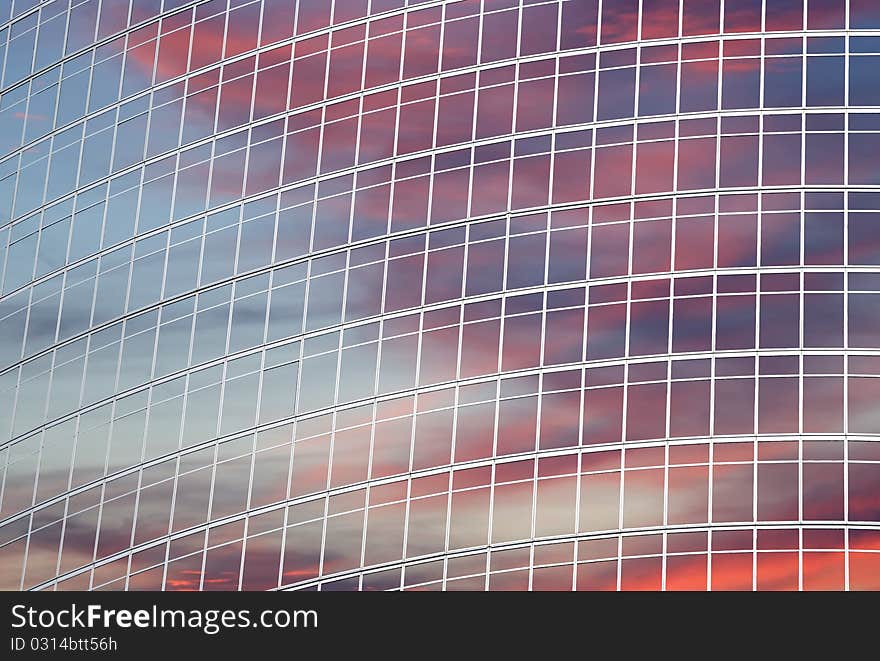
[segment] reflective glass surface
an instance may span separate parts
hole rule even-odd
[[[872,0],[0,0],[0,587],[7,589],[817,590],[880,589],[880,7]]]

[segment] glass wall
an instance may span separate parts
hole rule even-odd
[[[207,0],[0,0],[0,586],[9,589],[880,589],[880,63],[880,7],[871,0]]]

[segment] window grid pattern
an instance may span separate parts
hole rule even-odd
[[[880,423],[875,404],[880,391],[880,190],[875,156],[880,138],[880,11],[869,0],[721,0],[369,1],[50,2],[0,1],[0,480],[0,586],[16,589],[583,589],[877,589],[880,572]]]

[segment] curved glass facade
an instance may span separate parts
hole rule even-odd
[[[880,589],[880,6],[872,0],[207,0],[0,0],[0,587],[8,589]]]

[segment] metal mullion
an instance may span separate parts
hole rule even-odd
[[[846,113],[844,117],[845,124],[844,139],[844,193],[843,206],[844,232],[843,253],[843,338],[842,357],[843,405],[842,409],[843,426],[842,430],[843,458],[843,476],[844,568],[844,590],[850,590],[850,511],[849,504],[850,497],[849,482],[850,465],[849,449],[850,443],[849,438],[851,433],[849,412],[850,378],[850,360],[851,356],[849,324],[850,294],[850,261],[849,248],[850,230],[849,226],[850,212],[850,193],[846,190],[849,186],[849,142],[850,114]]]

